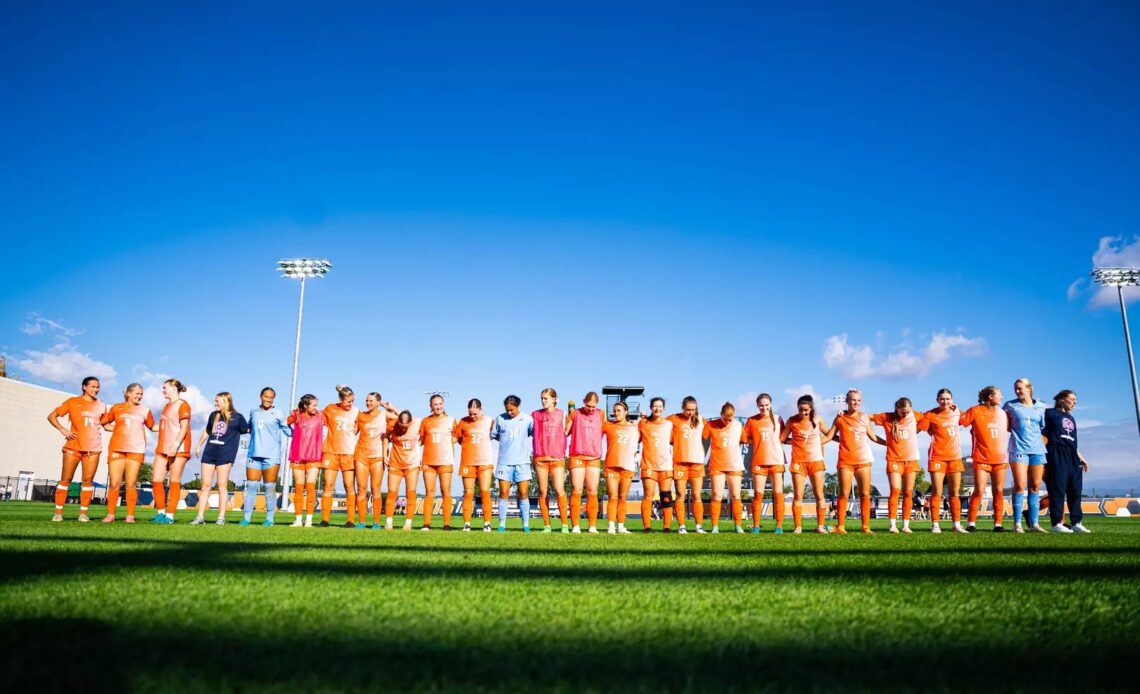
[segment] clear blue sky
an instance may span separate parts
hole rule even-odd
[[[49,385],[96,361],[115,370],[116,389],[140,374],[173,373],[207,394],[230,389],[245,409],[265,383],[288,393],[297,286],[274,276],[278,257],[327,256],[336,267],[308,293],[300,388],[329,401],[339,381],[424,412],[424,389],[449,389],[453,414],[473,395],[491,406],[513,391],[534,407],[540,387],[554,385],[566,400],[608,383],[635,383],[675,401],[692,392],[708,411],[763,389],[782,402],[805,385],[826,396],[860,385],[873,411],[907,394],[926,407],[945,384],[967,405],[980,386],[1030,376],[1046,399],[1063,386],[1080,392],[1082,419],[1102,425],[1102,483],[1140,484],[1140,461],[1117,309],[1090,307],[1089,288],[1074,287],[1106,237],[1109,256],[1137,257],[1140,228],[1140,10],[1135,3],[737,3],[573,3],[418,3],[398,8],[328,3],[7,3],[0,10],[1,229],[10,266],[0,305],[0,348],[27,379]],[[957,341],[944,360],[922,352],[937,333]]]

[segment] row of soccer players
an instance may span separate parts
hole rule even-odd
[[[796,534],[802,531],[801,500],[809,482],[817,500],[817,532],[828,533],[823,506],[824,444],[838,441],[839,518],[844,520],[851,487],[858,486],[864,532],[869,533],[872,443],[886,446],[891,532],[897,532],[898,500],[903,499],[901,532],[909,533],[910,504],[918,462],[917,431],[931,434],[932,508],[939,509],[944,486],[948,488],[955,532],[973,531],[984,487],[993,482],[995,530],[1001,530],[1006,467],[1013,468],[1015,531],[1022,532],[1021,508],[1028,496],[1031,529],[1039,531],[1037,497],[1045,468],[1047,412],[1065,412],[1064,428],[1056,431],[1055,444],[1071,440],[1072,454],[1084,465],[1075,448],[1074,393],[1062,390],[1052,411],[1033,398],[1032,383],[1020,378],[1014,385],[1017,399],[1002,406],[1002,393],[994,385],[981,389],[976,406],[960,411],[948,389],[939,390],[935,409],[915,413],[908,398],[899,398],[892,413],[862,413],[860,391],[848,391],[845,409],[828,425],[816,414],[811,396],[800,397],[796,414],[786,421],[775,414],[768,394],[757,397],[758,414],[742,423],[727,402],[716,419],[703,419],[695,397],[684,398],[681,412],[666,417],[663,398],[652,399],[649,416],[631,423],[625,403],[615,403],[610,420],[600,412],[597,393],[587,393],[581,408],[561,411],[553,388],[541,391],[542,408],[524,415],[518,396],[507,396],[500,416],[486,417],[477,398],[469,401],[467,415],[457,420],[446,413],[442,396],[431,397],[429,414],[419,419],[369,392],[360,410],[351,387],[337,386],[337,401],[320,410],[316,396],[306,395],[287,417],[274,406],[275,391],[266,387],[248,420],[234,410],[229,393],[220,393],[195,452],[202,462],[204,490],[217,478],[224,518],[226,484],[242,433],[250,433],[244,525],[249,523],[258,490],[266,491],[267,525],[272,525],[284,438],[289,437],[288,460],[295,477],[295,526],[312,525],[318,475],[324,475],[321,525],[327,526],[338,472],[346,487],[349,527],[367,527],[368,492],[373,498],[373,527],[379,527],[382,505],[387,529],[392,527],[397,496],[402,482],[413,514],[420,475],[425,486],[424,530],[432,528],[432,503],[437,485],[443,498],[444,528],[450,527],[454,445],[460,444],[464,529],[470,529],[476,479],[481,487],[484,530],[491,531],[490,492],[493,477],[500,484],[500,530],[504,530],[509,487],[516,485],[526,530],[532,465],[537,476],[543,532],[551,532],[549,490],[556,492],[562,532],[577,532],[584,490],[589,532],[597,532],[599,480],[606,474],[609,532],[624,533],[625,500],[636,469],[638,447],[644,489],[642,518],[648,518],[653,498],[661,498],[666,531],[671,528],[673,511],[683,520],[690,486],[697,533],[703,532],[704,507],[699,494],[705,474],[711,475],[713,533],[727,496],[737,532],[742,532],[741,482],[745,471],[741,445],[752,446],[754,532],[760,532],[759,515],[766,481],[772,480],[775,532],[783,532],[783,474],[790,467],[794,492],[793,517]],[[134,522],[135,484],[145,448],[145,428],[159,432],[154,469],[155,523],[173,523],[183,467],[190,456],[189,405],[180,397],[185,388],[174,378],[162,384],[167,403],[158,421],[142,403],[142,387],[131,383],[122,402],[106,409],[98,400],[99,380],[90,377],[83,382],[83,394],[66,401],[47,418],[67,438],[54,519],[60,520],[67,487],[78,465],[84,469],[80,519],[85,521],[104,428],[111,431],[109,512],[104,522],[114,521],[120,481],[127,482],[127,522]],[[963,469],[958,427],[970,427],[976,488],[970,502],[968,527],[962,528],[958,497]],[[569,501],[562,491],[568,467],[572,491]],[[202,494],[196,523],[204,522],[205,498]],[[389,481],[386,503],[381,503],[384,477]],[[70,431],[58,421],[65,415],[70,419]],[[941,532],[937,513],[931,530]],[[790,466],[783,445],[791,444]],[[835,532],[847,532],[841,519]],[[169,474],[170,494],[162,487]],[[497,458],[490,443],[499,441]]]

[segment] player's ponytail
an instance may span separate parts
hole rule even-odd
[[[978,404],[987,404],[989,400],[998,390],[997,386],[993,385],[988,385],[980,390],[978,394]]]
[[[350,397],[354,395],[353,389],[346,385],[339,384],[334,387],[338,394],[340,402],[344,402]]]
[[[778,434],[777,420],[772,403],[772,398],[770,394],[762,393],[756,397],[756,403],[759,407],[761,400],[766,399],[769,401],[769,419],[774,429],[777,429]]]
[[[187,388],[177,379],[171,378],[164,381],[164,385],[169,385],[173,386],[178,393],[186,392]]]

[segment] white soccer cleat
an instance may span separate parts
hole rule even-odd
[[[697,525],[695,529],[696,534],[706,534],[706,532],[703,527],[704,526],[698,525]]]
[[[902,533],[907,534],[913,534],[913,532],[909,526],[904,525],[901,530]]]
[[[797,527],[793,529],[793,534],[798,534],[796,535],[802,534],[802,527]]]
[[[630,534],[629,530],[623,526],[619,526],[618,530],[617,531],[618,534]]]
[[[90,522],[90,519],[86,513],[81,513],[77,519],[79,523],[85,523]]]
[[[599,534],[599,532],[596,527],[591,527],[587,530],[588,534]]]
[[[894,534],[899,534],[899,530],[897,526],[893,525],[891,525],[888,530],[889,533]]]
[[[301,516],[297,516],[294,521],[289,527],[303,527],[303,519]]]
[[[941,534],[941,531],[942,532],[938,523],[933,524],[933,525],[931,530],[932,534]]]
[[[736,524],[735,529],[735,533],[738,534],[744,534],[745,532],[742,526]]]
[[[471,532],[471,528],[470,524],[464,524],[463,528],[462,529],[463,532]]]
[[[63,518],[61,514],[57,513],[52,516],[51,521],[54,522],[62,522]]]
[[[1072,526],[1072,532],[1076,533],[1091,534],[1091,530],[1088,529],[1080,523],[1078,523]]]
[[[313,527],[313,520],[312,516],[307,516],[305,520],[304,525],[305,528],[309,528]]]
[[[581,531],[580,527],[576,526],[575,526],[570,530],[571,534],[579,534],[582,532]]]
[[[1018,534],[1022,534],[1025,532],[1023,527],[1021,523],[1017,523],[1014,527],[1014,533]]]
[[[616,534],[617,532],[616,528],[612,525],[608,527],[607,534]]]
[[[1070,534],[1074,532],[1073,530],[1062,524],[1057,525],[1053,525],[1050,531],[1054,533],[1065,534]]]
[[[686,534],[688,533],[687,529],[683,526],[682,526],[677,530],[678,534]]]
[[[719,527],[720,526],[714,525],[711,530],[711,534],[719,534]]]

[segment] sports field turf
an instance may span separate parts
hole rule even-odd
[[[175,526],[78,524],[73,505],[64,524],[50,524],[47,504],[0,503],[0,611],[3,690],[124,691],[546,690],[597,691],[906,689],[911,690],[1133,690],[1140,656],[1140,520],[1091,519],[1092,536],[930,534],[925,523],[914,536],[670,535],[591,536],[286,528],[189,526],[186,511]]]

